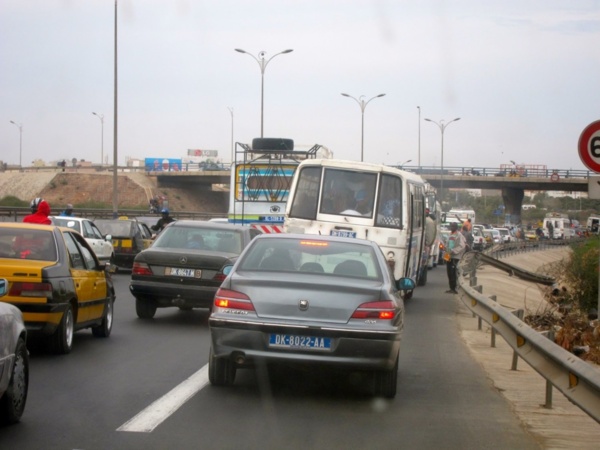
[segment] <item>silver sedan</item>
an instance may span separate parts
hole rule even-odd
[[[29,374],[29,358],[26,346],[27,332],[23,320],[21,311],[13,305],[0,301],[0,423],[11,424],[18,422],[23,414],[27,397]],[[6,295],[8,288],[8,283],[6,279],[0,279],[0,297]]]
[[[237,369],[253,367],[256,362],[335,368],[373,372],[374,376],[375,395],[393,398],[396,393],[399,351],[404,321],[404,306],[384,256],[378,246],[370,241],[357,239],[287,234],[265,234],[254,239],[241,255],[216,294],[210,319],[211,345],[209,360],[209,380],[214,385],[233,385]],[[402,279],[399,284],[402,290],[415,289],[411,279]]]

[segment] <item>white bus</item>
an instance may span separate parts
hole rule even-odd
[[[422,267],[422,261],[425,208],[425,182],[420,176],[388,166],[351,161],[314,159],[302,161],[295,173],[286,210],[284,232],[329,235],[372,240],[377,243],[386,257],[396,280],[407,276],[417,283]],[[408,298],[413,293],[407,293]]]
[[[283,229],[285,206],[288,199],[289,191],[293,175],[301,161],[310,158],[315,158],[318,152],[328,152],[323,146],[316,145],[307,150],[294,150],[293,140],[276,138],[257,138],[252,141],[252,146],[237,142],[234,160],[231,166],[230,199],[228,217],[229,223],[249,225],[267,233],[281,233]]]

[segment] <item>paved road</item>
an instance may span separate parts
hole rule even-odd
[[[520,425],[509,405],[491,385],[480,365],[472,359],[459,334],[455,316],[459,304],[443,292],[446,285],[444,267],[430,271],[428,285],[418,290],[407,306],[407,326],[401,354],[398,393],[394,401],[374,400],[362,383],[365,378],[355,374],[342,377],[331,374],[282,371],[268,373],[241,371],[233,388],[215,388],[205,384],[207,375],[201,370],[208,358],[207,312],[181,312],[174,309],[160,310],[152,322],[136,319],[133,299],[128,292],[128,274],[115,275],[118,291],[113,335],[105,340],[93,338],[90,331],[77,332],[71,355],[56,356],[39,352],[32,353],[30,395],[22,424],[0,428],[0,448],[39,449],[163,449],[167,448],[238,449],[364,449],[433,448],[456,449],[536,449],[540,446]],[[156,423],[151,431],[119,431],[156,401],[161,402],[151,416],[142,416],[141,424]]]

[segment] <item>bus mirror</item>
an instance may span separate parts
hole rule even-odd
[[[407,291],[415,289],[415,283],[412,279],[408,278],[402,278],[397,281],[398,290],[405,291]]]

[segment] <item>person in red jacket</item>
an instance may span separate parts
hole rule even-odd
[[[50,225],[52,223],[48,216],[50,215],[51,209],[49,205],[45,200],[36,198],[32,203],[32,211],[33,209],[33,202],[37,202],[37,210],[31,214],[24,217],[23,222],[26,223],[33,223]]]

